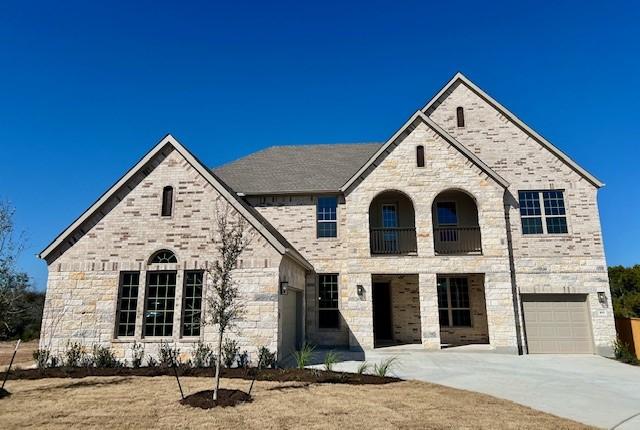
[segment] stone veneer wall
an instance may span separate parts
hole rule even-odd
[[[184,352],[189,352],[198,340],[216,344],[215,327],[205,326],[199,338],[181,338],[180,333],[183,269],[204,269],[218,257],[213,238],[216,207],[225,204],[213,187],[175,150],[158,159],[155,168],[81,238],[55,261],[49,262],[49,275],[40,343],[42,347],[50,347],[57,353],[64,349],[67,341],[78,341],[89,347],[93,344],[111,345],[123,357],[130,358],[130,348],[133,341],[143,342],[147,353],[155,354],[161,339],[142,337],[144,301],[144,284],[147,271],[160,269],[177,270],[176,300],[173,336],[162,340],[174,343]],[[244,252],[234,278],[238,284],[245,304],[245,314],[231,335],[239,340],[240,347],[255,355],[256,347],[265,346],[275,351],[278,347],[278,287],[282,257],[253,227],[247,230],[253,239],[250,248]],[[114,337],[119,275],[122,270],[140,271],[141,286],[139,290],[135,337],[120,339]],[[175,251],[179,264],[147,265],[148,258],[157,250],[166,248]],[[174,189],[174,209],[171,217],[160,217],[162,188],[170,184]],[[298,270],[287,267],[286,273],[295,273],[295,282],[300,283]]]
[[[479,344],[489,344],[489,338],[484,288],[484,280],[482,274],[473,274],[467,276],[468,280],[469,294],[469,303],[471,315],[471,327],[440,327],[440,336],[443,344],[456,345]]]
[[[588,294],[595,342],[598,352],[605,355],[611,355],[611,344],[615,338],[615,329],[597,200],[597,188],[535,140],[464,84],[459,84],[443,95],[428,113],[433,120],[444,128],[511,183],[506,203],[510,205],[510,229],[514,258],[516,284],[519,293],[575,293]],[[542,190],[546,189],[563,189],[567,214],[568,234],[560,235],[523,235],[518,208],[516,203],[519,190]],[[465,127],[458,128],[455,117],[457,106],[463,106],[465,114]],[[607,302],[604,307],[597,301],[597,292],[606,292]]]

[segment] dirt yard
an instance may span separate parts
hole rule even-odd
[[[160,377],[91,377],[76,379],[10,380],[5,387],[12,393],[10,397],[0,400],[0,420],[3,429],[32,428],[108,427],[115,428],[186,428],[273,429],[294,428],[317,429],[331,428],[350,429],[374,428],[433,429],[492,428],[525,429],[582,429],[588,427],[506,401],[483,395],[420,382],[409,381],[383,385],[353,385],[331,384],[310,385],[298,382],[256,382],[253,392],[253,402],[234,407],[205,410],[180,405],[178,388],[174,378],[164,376]],[[185,395],[211,388],[212,378],[190,378],[181,378]],[[222,387],[247,391],[251,381],[235,379],[223,379]]]
[[[33,359],[32,354],[38,347],[38,340],[34,340],[27,342],[22,342],[19,348],[14,361],[14,367],[17,363],[22,367],[26,367],[33,364]],[[10,341],[6,342],[0,342],[0,369],[4,369],[5,366],[8,366],[16,344],[16,341]]]

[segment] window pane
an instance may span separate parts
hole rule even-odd
[[[319,310],[319,328],[339,328],[339,310]]]
[[[545,215],[565,215],[565,209],[563,195],[563,191],[543,191],[543,196],[545,211]]]
[[[540,203],[539,198],[539,193],[536,191],[519,191],[519,198],[520,212],[521,216],[537,216],[541,215]]]
[[[200,336],[200,331],[203,276],[203,271],[186,271],[185,276],[183,295],[182,336]]]
[[[417,167],[424,167],[425,163],[424,158],[424,146],[417,146],[416,152],[417,162]]]
[[[175,296],[176,272],[148,272],[147,295],[145,305],[144,336],[172,336]]]
[[[172,212],[173,194],[173,188],[169,186],[163,188],[162,206],[161,213],[162,216],[171,216]]]
[[[439,311],[439,322],[440,326],[448,327],[450,325],[449,322],[449,314],[447,309],[442,309],[440,310]]]
[[[452,313],[453,322],[452,326],[471,326],[470,310],[453,310]]]
[[[177,263],[177,260],[175,256],[172,251],[166,250],[162,250],[157,252],[151,257],[150,262],[151,263]]]
[[[450,278],[449,280],[451,301],[451,308],[469,308],[469,296],[468,289],[467,278]]]
[[[135,326],[139,278],[139,272],[127,272],[121,274],[118,303],[118,314],[116,318],[117,323],[116,336],[133,336],[135,333]]]
[[[317,233],[318,237],[337,237],[337,197],[319,197],[317,201]]]
[[[336,274],[318,275],[318,293],[319,297],[318,308],[318,322],[320,328],[339,328],[338,293],[338,277]]]
[[[394,205],[383,205],[382,210],[382,219],[384,228],[391,228],[398,227],[397,207]]]
[[[522,224],[522,228],[523,234],[543,234],[542,221],[540,217],[533,218],[521,218]]]
[[[459,107],[456,109],[457,119],[457,126],[460,127],[464,127],[465,125],[464,111],[463,107]]]
[[[447,288],[446,279],[438,279],[437,289],[438,299],[438,307],[441,308],[447,308],[448,306]]]
[[[552,234],[557,234],[568,233],[566,221],[566,217],[554,217],[548,218],[546,220],[547,229],[547,233]]]
[[[454,202],[437,202],[437,217],[439,225],[449,225],[458,223],[457,217],[456,206]]]
[[[318,225],[318,236],[319,238],[326,237],[337,237],[337,223],[335,222],[319,222]]]

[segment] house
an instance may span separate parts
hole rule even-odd
[[[615,329],[596,195],[602,183],[460,73],[455,75],[424,107],[416,112],[384,143],[271,147],[215,169],[208,168],[170,135],[163,139],[39,255],[48,263],[49,273],[41,345],[60,351],[68,340],[109,345],[127,358],[135,340],[153,352],[161,341],[170,341],[187,353],[200,340],[215,343],[214,327],[198,324],[207,293],[206,269],[217,257],[213,236],[216,210],[222,202],[247,221],[253,244],[243,254],[235,274],[245,305],[245,314],[234,333],[241,346],[253,354],[260,345],[277,351],[281,360],[305,340],[318,345],[364,350],[398,344],[416,344],[428,349],[483,343],[488,350],[511,353],[591,353],[610,355]]]

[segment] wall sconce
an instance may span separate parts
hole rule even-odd
[[[358,284],[357,287],[357,294],[361,299],[364,295],[364,289],[363,285]]]
[[[285,295],[287,294],[288,286],[288,282],[286,281],[281,281],[280,284],[280,293],[281,295]]]
[[[605,292],[597,292],[599,304],[600,303],[603,307],[607,307],[607,297],[605,293]]]

